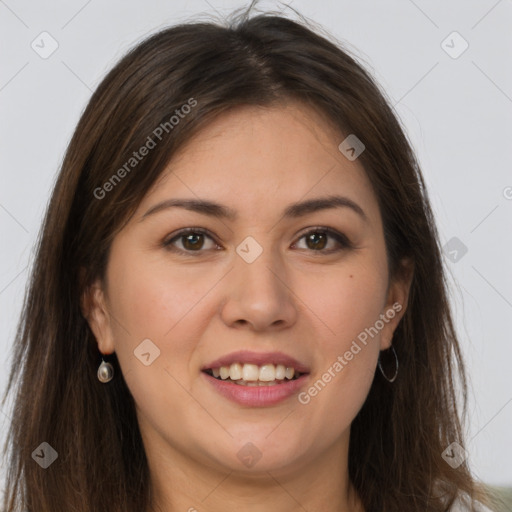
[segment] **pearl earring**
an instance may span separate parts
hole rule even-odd
[[[111,363],[105,362],[102,357],[102,362],[99,367],[97,373],[97,377],[100,382],[105,383],[111,381],[114,375],[114,369]]]

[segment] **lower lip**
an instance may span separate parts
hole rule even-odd
[[[282,383],[268,386],[248,386],[236,384],[231,382],[217,379],[202,371],[202,374],[221,395],[241,405],[252,407],[262,407],[276,404],[284,400],[297,393],[304,384],[308,376],[306,373],[294,380],[286,381]]]

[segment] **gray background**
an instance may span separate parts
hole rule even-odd
[[[287,3],[322,26],[351,48],[382,85],[403,123],[420,160],[439,227],[443,245],[449,243],[445,258],[452,278],[452,303],[471,380],[467,452],[475,474],[489,484],[512,485],[512,371],[512,345],[508,322],[512,315],[512,273],[510,269],[512,201],[511,145],[512,141],[512,0],[449,1],[397,0],[384,2],[362,1],[295,0]],[[125,51],[149,32],[200,14],[222,15],[249,2],[212,0],[178,1],[53,0],[39,3],[26,0],[0,0],[0,38],[2,50],[0,72],[0,235],[0,391],[5,388],[13,338],[40,224],[63,154],[82,109],[102,77]],[[45,30],[58,42],[58,49],[45,60],[31,48],[31,42],[49,50],[51,41],[38,36]],[[0,414],[0,434],[5,433],[10,409],[6,406]],[[260,8],[282,9],[284,4],[261,2]],[[449,35],[456,30],[463,39]],[[466,40],[470,46],[460,54]]]

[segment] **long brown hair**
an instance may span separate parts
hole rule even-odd
[[[461,418],[466,416],[466,375],[450,312],[438,236],[419,166],[408,141],[385,96],[370,76],[342,46],[301,22],[270,13],[251,17],[251,8],[235,15],[227,23],[201,22],[181,24],[158,32],[137,45],[109,72],[93,94],[77,126],[66,153],[45,216],[17,333],[8,393],[17,390],[8,440],[8,473],[3,509],[7,512],[23,511],[44,512],[136,512],[147,511],[151,502],[148,467],[131,396],[114,354],[110,359],[118,376],[106,386],[95,375],[101,360],[96,341],[83,314],[81,301],[88,286],[98,277],[104,277],[110,245],[178,149],[219,114],[241,105],[278,106],[291,98],[315,108],[345,136],[355,133],[367,149],[359,156],[377,195],[383,222],[391,278],[397,277],[403,257],[414,260],[414,273],[407,310],[395,333],[393,343],[400,362],[400,377],[391,385],[377,371],[369,395],[351,427],[348,473],[368,512],[438,512],[448,510],[459,492],[492,506],[466,462],[454,469],[441,456],[453,441],[465,446]],[[59,454],[56,460],[44,470],[31,455],[45,441]],[[127,166],[134,151],[149,143],[149,137],[155,144],[144,158]],[[178,124],[169,120],[180,111]]]

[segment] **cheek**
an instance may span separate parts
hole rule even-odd
[[[321,318],[322,331],[325,335],[317,337],[316,348],[318,365],[310,385],[301,401],[304,407],[314,411],[313,417],[321,418],[325,429],[334,437],[349,426],[364,402],[373,380],[379,351],[380,332],[374,328],[385,302],[387,281],[383,269],[374,263],[370,264],[363,262],[339,270],[335,276],[333,272],[324,278],[316,281],[315,292],[309,297],[308,304]]]
[[[374,325],[378,319],[385,301],[387,281],[377,267],[370,265],[358,264],[339,269],[335,272],[331,271],[318,279],[314,279],[313,286],[308,287],[311,291],[307,296],[307,303],[325,327],[324,351],[332,356],[333,352],[337,353],[346,349],[350,346],[351,341],[368,328]]]
[[[139,417],[150,422],[157,431],[164,424],[167,431],[185,434],[186,424],[174,411],[186,408],[193,409],[197,406],[186,390],[190,387],[189,364],[204,326],[201,319],[206,317],[201,301],[216,281],[211,275],[194,278],[190,273],[160,262],[150,262],[147,258],[132,253],[130,258],[111,257],[113,262],[110,270],[109,293],[112,310],[115,349],[124,377],[137,406]]]
[[[112,325],[115,351],[124,375],[133,385],[131,390],[137,403],[148,402],[158,404],[160,399],[169,406],[169,397],[179,395],[179,387],[173,377],[188,388],[190,377],[187,371],[206,319],[201,301],[218,280],[211,274],[195,278],[192,274],[163,263],[153,262],[131,251],[131,257],[122,259],[114,252],[109,275],[109,294],[113,321]],[[163,396],[162,390],[168,390]]]
[[[180,322],[194,315],[196,307],[221,276],[214,275],[211,270],[206,273],[192,267],[184,271],[180,266],[171,264],[162,259],[153,261],[143,254],[135,254],[131,258],[117,259],[110,272],[111,302],[115,307],[113,313],[119,321],[131,334],[133,338],[140,339],[155,337],[163,342],[177,330]]]

